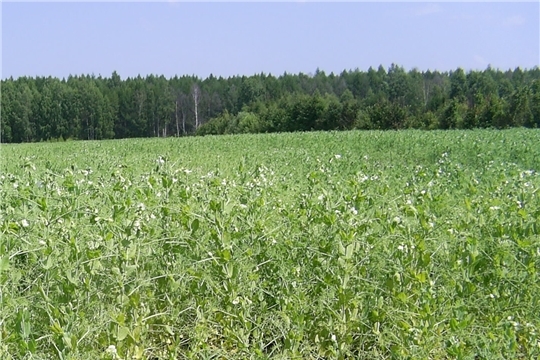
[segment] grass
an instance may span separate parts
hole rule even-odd
[[[535,359],[540,357],[540,199],[540,131],[515,129],[506,131],[364,132],[307,133],[10,145],[1,145],[0,206],[0,357],[4,359],[158,359],[211,358],[235,359],[347,358],[370,359]]]

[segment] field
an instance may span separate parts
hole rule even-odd
[[[311,359],[324,358],[391,359],[540,359],[540,131],[516,129],[505,131],[471,131],[335,132],[27,144],[0,146],[0,359]]]

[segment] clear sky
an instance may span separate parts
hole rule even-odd
[[[391,2],[322,3],[302,1],[293,3],[223,2],[198,3],[174,2],[149,3],[133,2],[87,2],[26,3],[4,2],[2,6],[2,78],[25,76],[45,76],[66,77],[71,74],[94,74],[108,77],[115,69],[122,78],[151,74],[164,75],[168,78],[177,75],[219,76],[250,75],[261,72],[279,75],[285,73],[313,73],[318,68],[328,73],[358,68],[362,70],[381,65],[388,68],[393,62],[408,69],[415,67],[421,70],[485,69],[487,65],[504,70],[517,67],[530,68],[540,65],[540,6],[538,1],[524,3],[414,2],[407,3]]]

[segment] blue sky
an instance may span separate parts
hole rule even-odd
[[[415,67],[421,70],[485,69],[488,64],[504,70],[517,67],[531,68],[540,64],[540,6],[538,2],[516,3],[471,2],[432,3],[366,2],[324,3],[304,1],[289,3],[227,2],[193,3],[168,1],[159,3],[123,2],[78,2],[32,3],[4,2],[2,6],[2,78],[25,76],[45,76],[66,77],[71,74],[91,74],[108,76],[116,70],[122,78],[152,74],[168,76],[194,74],[203,78],[212,73],[217,76],[250,75],[261,72],[279,75],[285,73],[313,73],[318,68],[329,73],[358,68],[362,70],[381,65],[389,67],[393,62],[408,69]]]

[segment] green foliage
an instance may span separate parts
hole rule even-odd
[[[90,142],[62,142],[1,146],[0,185],[0,355],[1,359],[46,358],[81,359],[279,358],[432,359],[477,359],[539,358],[540,269],[539,130],[467,131],[325,132]],[[244,112],[239,123],[251,124],[252,113]]]
[[[407,113],[405,109],[401,106],[396,103],[392,103],[385,101],[370,107],[368,110],[371,124],[372,124],[372,129],[382,130],[391,129],[397,130],[403,128],[406,123],[407,119]]]
[[[257,133],[261,131],[262,127],[261,122],[258,115],[254,113],[242,111],[235,116],[226,112],[222,115],[213,119],[200,127],[197,131],[197,135],[207,135],[230,134],[253,133]]]
[[[376,69],[344,71],[338,75],[317,69],[315,74],[284,74],[277,77],[270,74],[223,78],[211,75],[205,79],[189,76],[169,78],[154,75],[123,79],[115,72],[108,78],[89,76],[72,76],[62,80],[50,77],[7,79],[2,81],[0,136],[1,142],[33,142],[64,138],[87,140],[145,137],[163,137],[192,135],[309,131],[313,130],[390,129],[455,129],[527,127],[537,127],[540,122],[538,106],[540,73],[537,67],[529,70],[516,69],[503,72],[489,67],[483,71],[465,71],[461,69],[449,72],[409,70],[392,63],[387,70],[381,65]]]

